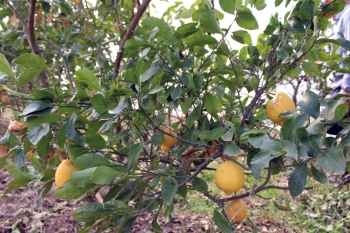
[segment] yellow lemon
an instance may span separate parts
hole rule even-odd
[[[164,152],[168,152],[170,149],[170,147],[163,145],[161,145],[161,150]]]
[[[73,172],[78,171],[78,168],[74,165],[72,160],[63,160],[58,167],[55,174],[55,181],[56,185],[58,188],[62,186],[66,181],[70,179],[70,176]]]
[[[230,220],[238,223],[243,221],[247,216],[248,210],[248,208],[244,200],[243,199],[239,199],[237,200],[233,200],[229,202],[226,208],[226,213],[228,217]]]
[[[176,143],[176,139],[173,137],[166,134],[164,134],[163,139],[163,143],[161,144],[170,148],[174,146]],[[175,131],[169,128],[165,127],[163,128],[162,128],[165,132],[169,133],[175,136],[176,136],[178,135],[174,132]]]
[[[228,195],[229,195],[239,190],[243,187],[244,183],[244,173],[242,167],[234,162],[230,160],[227,160],[219,165],[217,168],[215,175],[215,179],[216,185],[219,189],[223,191]]]
[[[287,119],[283,117],[279,117],[280,114],[288,110],[295,111],[295,106],[294,102],[286,93],[282,92],[277,92],[273,99],[269,100],[267,104],[267,115],[269,119],[273,122],[282,126]]]

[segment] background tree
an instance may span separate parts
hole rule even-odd
[[[86,231],[97,226],[102,229],[112,224],[117,226],[119,232],[130,230],[138,215],[146,210],[154,214],[153,227],[155,231],[161,231],[156,219],[160,213],[170,217],[174,207],[174,199],[177,194],[185,199],[188,189],[197,190],[219,206],[213,212],[213,220],[223,232],[233,231],[225,210],[226,202],[252,196],[266,189],[288,190],[293,197],[300,195],[305,188],[308,175],[321,183],[327,182],[324,172],[344,173],[348,157],[349,137],[347,126],[334,138],[326,134],[327,129],[336,122],[347,125],[345,115],[348,109],[343,96],[335,99],[322,99],[309,89],[301,93],[299,89],[300,84],[306,82],[327,91],[324,80],[331,71],[350,72],[339,68],[338,63],[342,58],[345,64],[348,60],[327,52],[329,45],[350,49],[349,41],[324,38],[329,25],[329,17],[343,9],[344,0],[327,1],[323,6],[318,0],[294,0],[295,7],[283,17],[274,14],[256,43],[252,42],[249,30],[259,29],[258,22],[250,8],[264,9],[268,3],[264,1],[219,1],[219,6],[208,0],[196,0],[188,10],[180,3],[170,4],[162,18],[151,17],[147,10],[151,0],[137,1],[102,0],[92,4],[86,1],[5,1],[0,7],[2,22],[0,65],[2,89],[13,102],[3,104],[13,109],[14,116],[26,126],[18,131],[10,127],[0,141],[0,145],[11,148],[0,160],[0,167],[5,166],[14,179],[8,186],[4,196],[13,189],[35,181],[41,184],[40,197],[44,198],[53,187],[56,168],[62,159],[69,158],[79,170],[73,173],[63,187],[54,191],[57,197],[73,199],[97,193],[101,188],[109,191],[102,201],[88,203],[73,213],[75,220],[84,222]],[[244,169],[246,176],[253,176],[257,183],[250,189],[242,189],[230,195],[213,196],[205,180],[197,176],[213,161],[233,160],[238,154],[241,158],[235,162]],[[281,128],[267,119],[266,100],[271,99],[277,84],[292,83],[294,87],[294,101],[300,96],[296,110],[282,113],[286,120]],[[280,172],[290,174],[289,187],[281,187],[269,182],[271,177]],[[223,11],[229,14],[232,24],[227,28],[220,27],[220,21],[224,19]],[[245,46],[238,50],[231,47],[229,37]],[[289,6],[291,1],[276,0],[273,4]],[[166,135],[177,140],[175,145],[167,142]],[[235,23],[242,29],[228,32]]]

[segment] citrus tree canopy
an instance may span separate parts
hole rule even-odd
[[[5,167],[13,178],[3,195],[34,182],[38,184],[40,199],[45,197],[51,189],[58,198],[77,199],[106,190],[103,200],[87,203],[72,214],[75,220],[84,223],[84,232],[114,226],[120,232],[128,232],[141,213],[150,212],[154,217],[152,224],[154,231],[162,232],[156,220],[159,214],[171,217],[177,199],[186,197],[188,190],[194,190],[218,205],[213,211],[213,221],[222,232],[234,231],[232,221],[241,222],[247,214],[247,207],[243,200],[267,189],[278,189],[289,192],[294,199],[306,188],[307,177],[322,183],[327,182],[325,172],[342,173],[346,170],[346,161],[349,157],[350,135],[344,117],[349,109],[344,97],[324,98],[331,91],[325,79],[334,71],[349,73],[349,59],[334,53],[338,46],[350,50],[350,42],[342,39],[335,40],[325,32],[332,26],[330,18],[342,10],[345,4],[343,0],[326,1],[314,0],[221,0],[217,1],[193,0],[185,6],[182,2],[167,1],[168,8],[160,18],[152,16],[149,9],[158,7],[150,0],[44,0],[14,1],[4,0],[0,5],[0,78],[2,108],[11,110],[13,119],[3,120],[8,123],[0,141],[1,148],[0,167]],[[200,174],[206,169],[214,173],[216,169],[210,166],[213,161],[230,166],[220,166],[219,182],[222,192],[214,195],[207,182]],[[256,13],[268,6],[284,6],[291,10],[284,15],[263,15]],[[271,181],[271,177],[281,172],[289,176],[288,187],[281,187]],[[335,123],[345,127],[336,137],[330,137],[326,132]],[[277,85],[289,85],[288,92],[275,97]],[[256,185],[248,188],[243,184],[246,177],[255,177]],[[271,20],[265,28],[259,27],[259,17],[267,17]],[[256,41],[252,40],[251,31],[257,29],[261,32]],[[228,27],[221,26],[223,21],[230,22]],[[343,70],[337,65],[341,61],[345,64]],[[282,95],[283,101],[275,101]]]

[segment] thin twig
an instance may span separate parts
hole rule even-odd
[[[72,88],[73,94],[76,91],[72,78],[70,74],[70,70],[68,62],[61,49],[51,41],[47,39],[43,36],[39,36],[39,40],[40,39],[46,42],[52,46],[58,52],[62,58],[64,62],[66,67],[66,71],[68,79]]]
[[[35,37],[34,28],[34,18],[35,12],[36,0],[30,0],[30,2],[28,14],[28,26],[26,32],[27,30],[27,38],[33,52],[41,57],[42,57],[42,52],[39,46]],[[48,80],[48,76],[45,69],[39,75],[42,85],[43,88],[48,88],[49,86]]]
[[[128,29],[124,36],[122,41],[120,45],[119,44],[119,49],[115,63],[114,67],[114,71],[115,73],[119,73],[121,62],[124,51],[124,46],[127,40],[131,38],[132,34],[133,34],[136,27],[143,14],[146,10],[151,0],[144,0],[142,4],[143,5],[140,5],[130,24]]]

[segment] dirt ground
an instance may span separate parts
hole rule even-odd
[[[72,233],[77,232],[82,225],[74,220],[71,216],[72,212],[84,204],[84,202],[76,202],[73,200],[66,200],[57,198],[52,195],[54,187],[49,193],[47,197],[42,202],[40,207],[36,203],[38,194],[31,184],[27,189],[20,189],[14,190],[0,199],[0,233],[8,233],[12,232],[27,233],[36,233],[40,232],[51,233],[61,233],[65,232]],[[173,215],[173,219],[171,222],[159,215],[158,222],[162,229],[162,232],[169,233],[191,232],[195,233],[202,232],[220,232],[213,222],[211,216],[207,215],[193,214],[189,215],[178,213]],[[262,217],[261,219],[254,219],[255,224],[260,228],[257,232],[272,232],[285,233],[294,232],[284,227],[282,223],[272,221],[271,219]],[[138,218],[131,232],[136,233],[153,233],[151,223],[153,219],[152,214],[145,213]],[[0,195],[2,196],[8,183],[13,179],[3,168],[0,172]],[[246,222],[236,225],[236,232],[253,232],[252,228],[248,226]],[[114,232],[117,230],[110,228],[102,232]],[[255,204],[260,205],[257,201]]]

